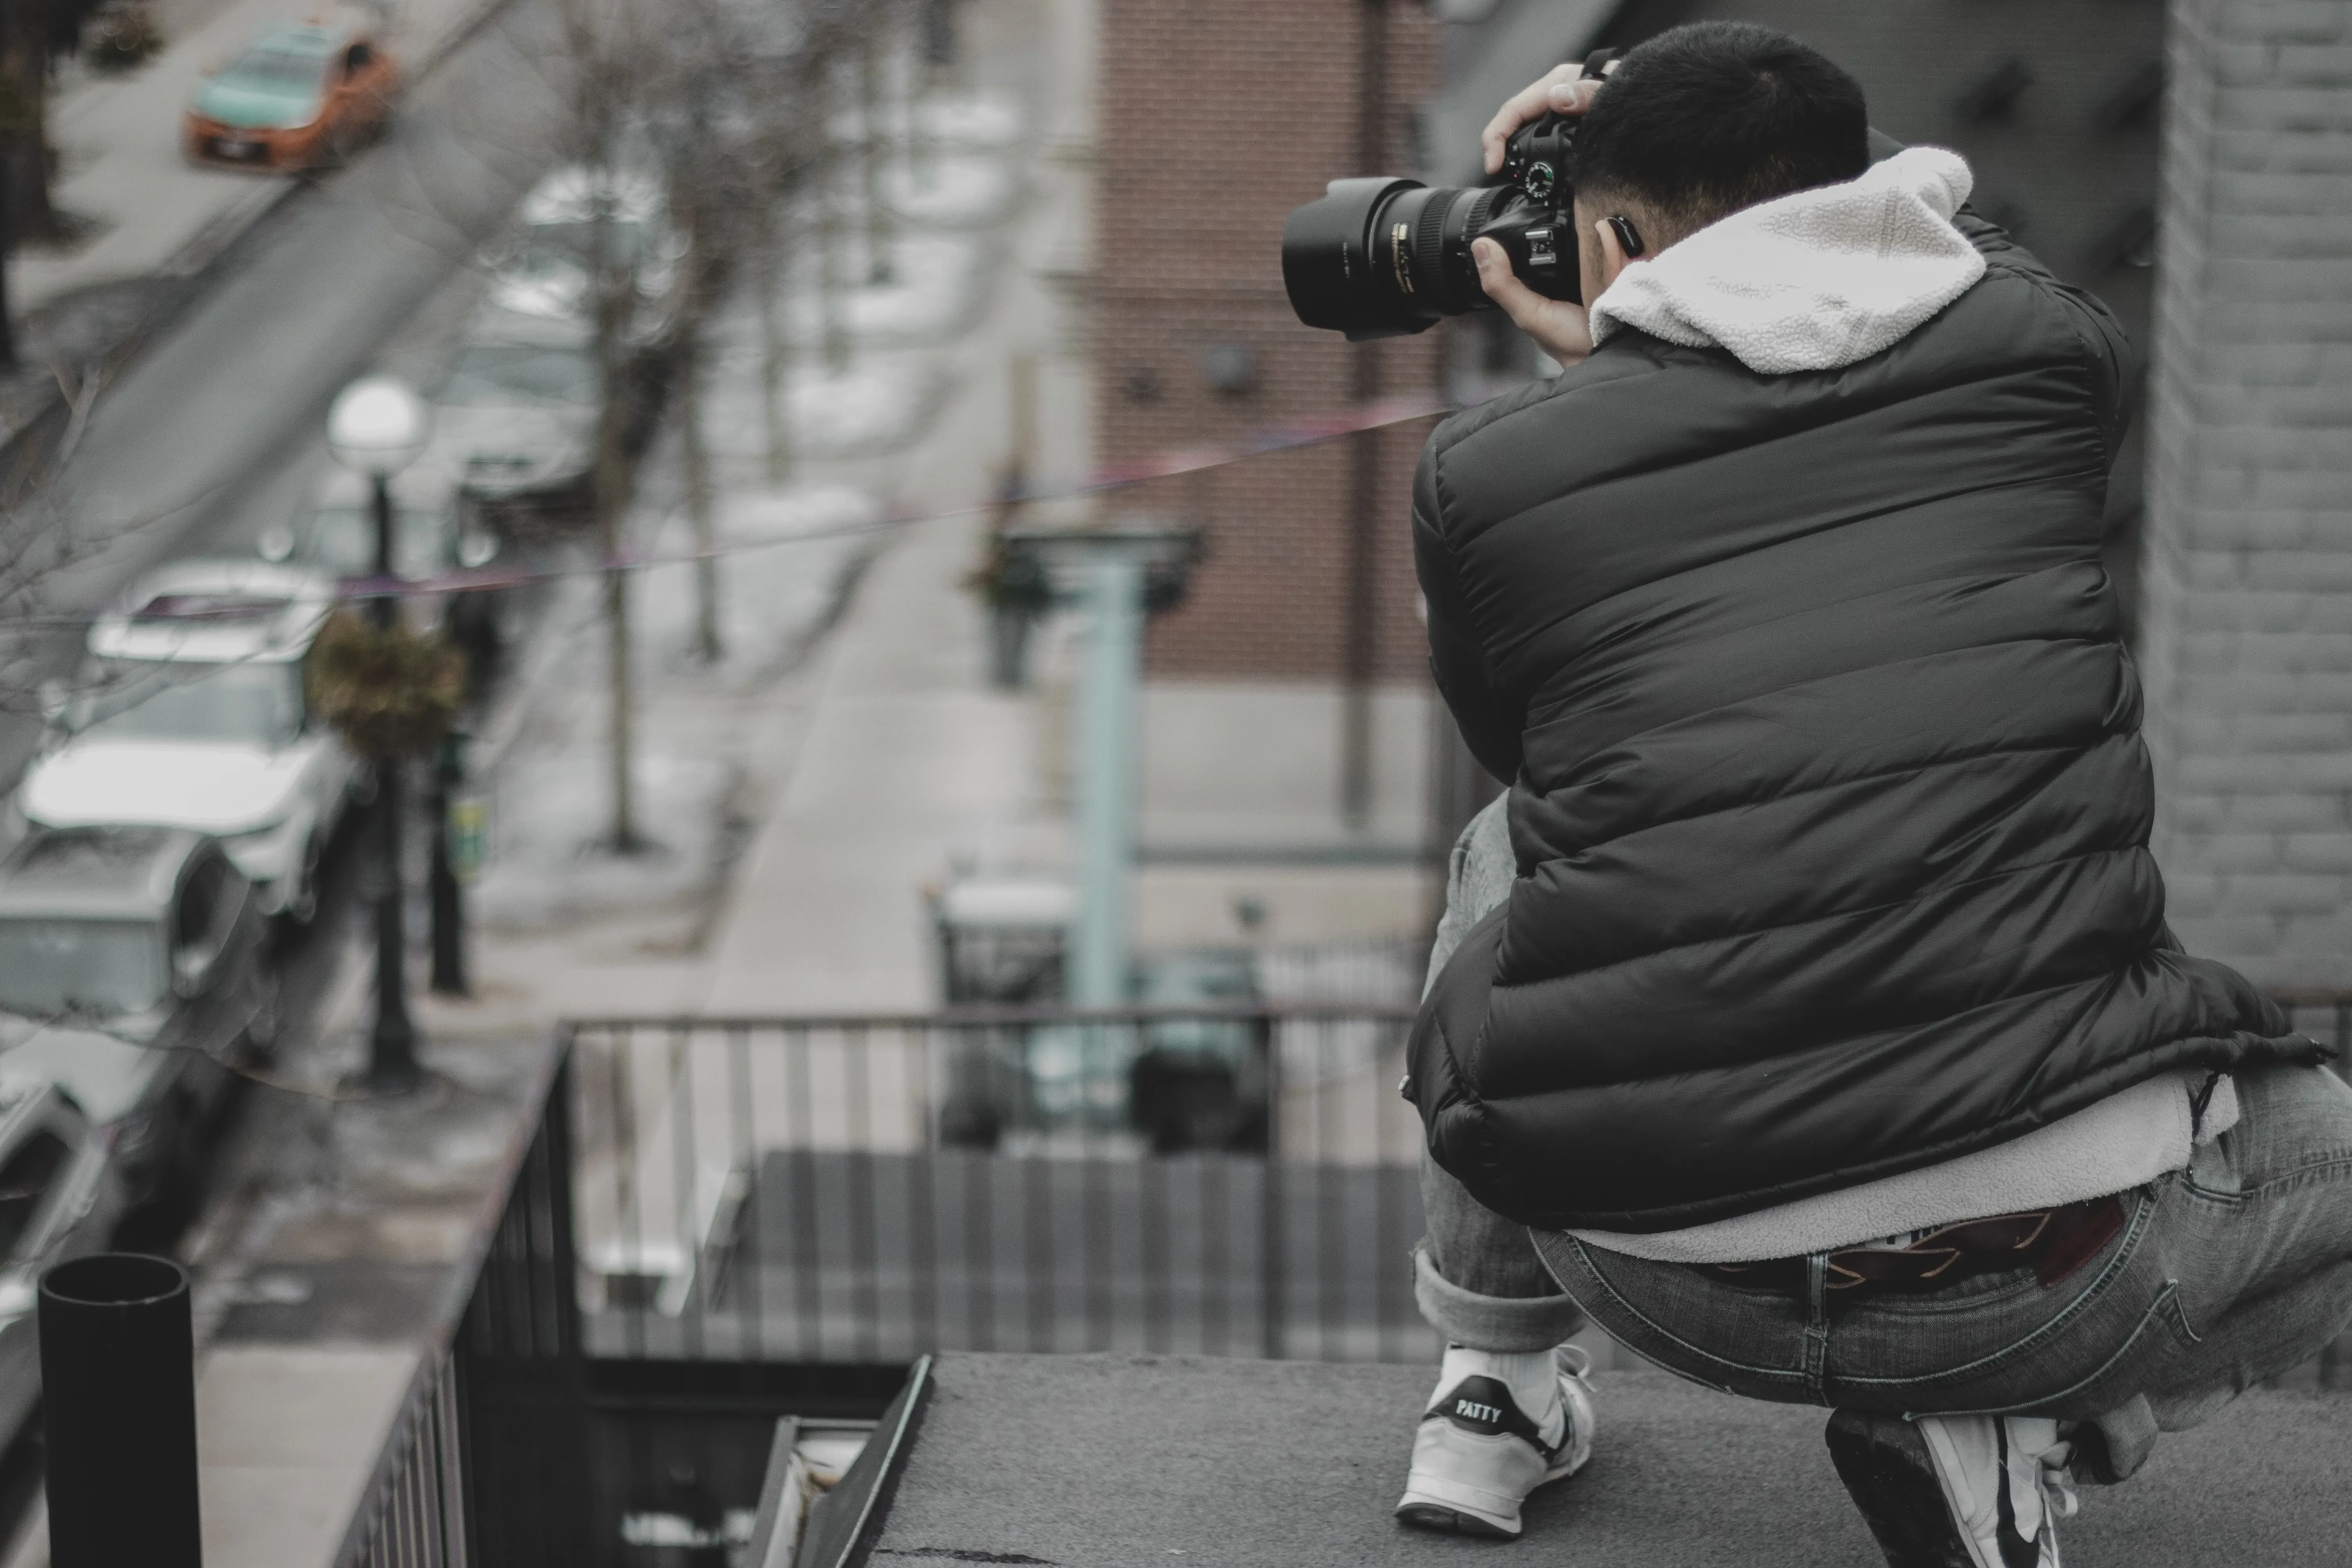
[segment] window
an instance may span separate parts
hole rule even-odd
[[[273,750],[292,741],[300,730],[302,710],[299,668],[292,660],[276,659],[227,664],[159,660],[116,661],[102,670],[90,734],[116,741],[211,742],[253,745]]]
[[[161,932],[151,921],[24,918],[0,921],[0,1010],[36,1018],[81,1013],[112,1016],[142,1013],[160,1002],[164,990]]]
[[[55,1183],[69,1160],[70,1151],[63,1140],[51,1131],[36,1131],[0,1167],[0,1257],[14,1258],[43,1207]]]
[[[315,89],[320,84],[325,64],[317,54],[263,46],[248,51],[231,65],[223,76],[267,89]]]
[[[593,360],[577,350],[501,343],[475,343],[463,349],[439,401],[453,405],[509,405],[517,401],[562,402],[585,405],[595,402],[598,377]]]

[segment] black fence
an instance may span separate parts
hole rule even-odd
[[[597,1020],[561,1030],[499,1212],[483,1216],[478,1256],[416,1376],[348,1532],[337,1568],[443,1568],[719,1561],[751,1530],[769,1436],[779,1415],[853,1422],[879,1413],[917,1356],[934,1348],[1161,1351],[1427,1361],[1437,1347],[1413,1309],[1405,1254],[1420,1230],[1417,1120],[1395,1092],[1410,1013],[1402,1008],[1303,1005],[1183,1011],[1002,1010],[914,1018]]]
[[[1397,1096],[1407,1010],[1299,1005],[1185,1012],[1011,1010],[891,1018],[605,1020],[567,1026],[557,1041],[499,1210],[485,1217],[443,1341],[428,1348],[338,1556],[336,1568],[519,1568],[724,1561],[753,1531],[764,1461],[779,1415],[854,1424],[879,1414],[917,1357],[936,1349],[1108,1350],[1429,1362],[1438,1347],[1413,1309],[1405,1257],[1420,1228],[1417,1119]],[[2352,1046],[2352,994],[2284,995],[2305,1029]],[[2290,1381],[2334,1386],[2340,1359],[2334,1348]]]
[[[336,1557],[336,1568],[464,1568],[467,1564],[593,1563],[576,1508],[549,1509],[550,1499],[576,1500],[585,1469],[581,1438],[585,1405],[571,1224],[570,1076],[567,1054],[558,1048],[527,1103],[530,1114],[508,1162],[511,1173],[477,1229],[474,1256],[456,1273],[457,1293],[442,1315],[443,1333],[428,1344]]]
[[[578,1023],[569,1028],[579,1139],[575,1191],[586,1348],[595,1358],[901,1364],[932,1350],[1141,1351],[1355,1360],[1426,1359],[1436,1347],[1412,1306],[1406,1254],[1419,1233],[1418,1121],[1396,1092],[1410,1012],[1394,1008],[1283,1006],[1184,1012],[1010,1010],[922,1017]]]

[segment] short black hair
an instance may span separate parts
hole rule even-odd
[[[1734,212],[1790,193],[1856,178],[1870,163],[1865,95],[1855,79],[1824,56],[1785,33],[1752,23],[1706,20],[1668,29],[1629,50],[1608,78],[1577,132],[1576,178],[1580,188],[1640,203],[1685,233]]]

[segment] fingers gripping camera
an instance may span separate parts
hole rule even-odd
[[[1503,169],[1493,184],[1475,187],[1429,187],[1410,179],[1375,176],[1331,181],[1324,197],[1294,210],[1285,226],[1282,255],[1285,285],[1295,311],[1307,325],[1341,331],[1352,342],[1420,332],[1444,317],[1494,307],[1480,285],[1470,245],[1479,237],[1492,238],[1503,247],[1517,277],[1539,294],[1560,300],[1580,301],[1580,275],[1570,170],[1577,120],[1549,111],[1511,135]],[[1599,79],[1612,55],[1598,50],[1584,65],[1585,79]]]

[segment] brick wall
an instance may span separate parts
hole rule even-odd
[[[2156,325],[2142,659],[2158,789],[2158,851],[2168,876],[2172,924],[2191,950],[2230,961],[2270,984],[2352,985],[2352,1],[2173,0]]]
[[[1104,0],[1093,337],[1100,457],[1111,463],[1349,404],[1352,350],[1336,336],[1298,326],[1286,303],[1279,271],[1279,234],[1287,211],[1356,168],[1359,58],[1366,0]],[[1343,443],[1251,460],[1200,479],[1160,482],[1114,497],[1110,510],[1205,527],[1211,548],[1186,606],[1152,623],[1147,669],[1155,678],[1333,679],[1344,673],[1350,456]],[[1426,424],[1383,433],[1377,509],[1377,674],[1412,679],[1426,667],[1409,548],[1409,481]],[[1390,171],[1411,173],[1410,109],[1437,83],[1439,28],[1412,0],[1389,0]],[[1383,381],[1392,394],[1436,385],[1440,331],[1381,344]],[[1215,344],[1241,345],[1255,354],[1255,382],[1239,395],[1213,390],[1202,354]]]

